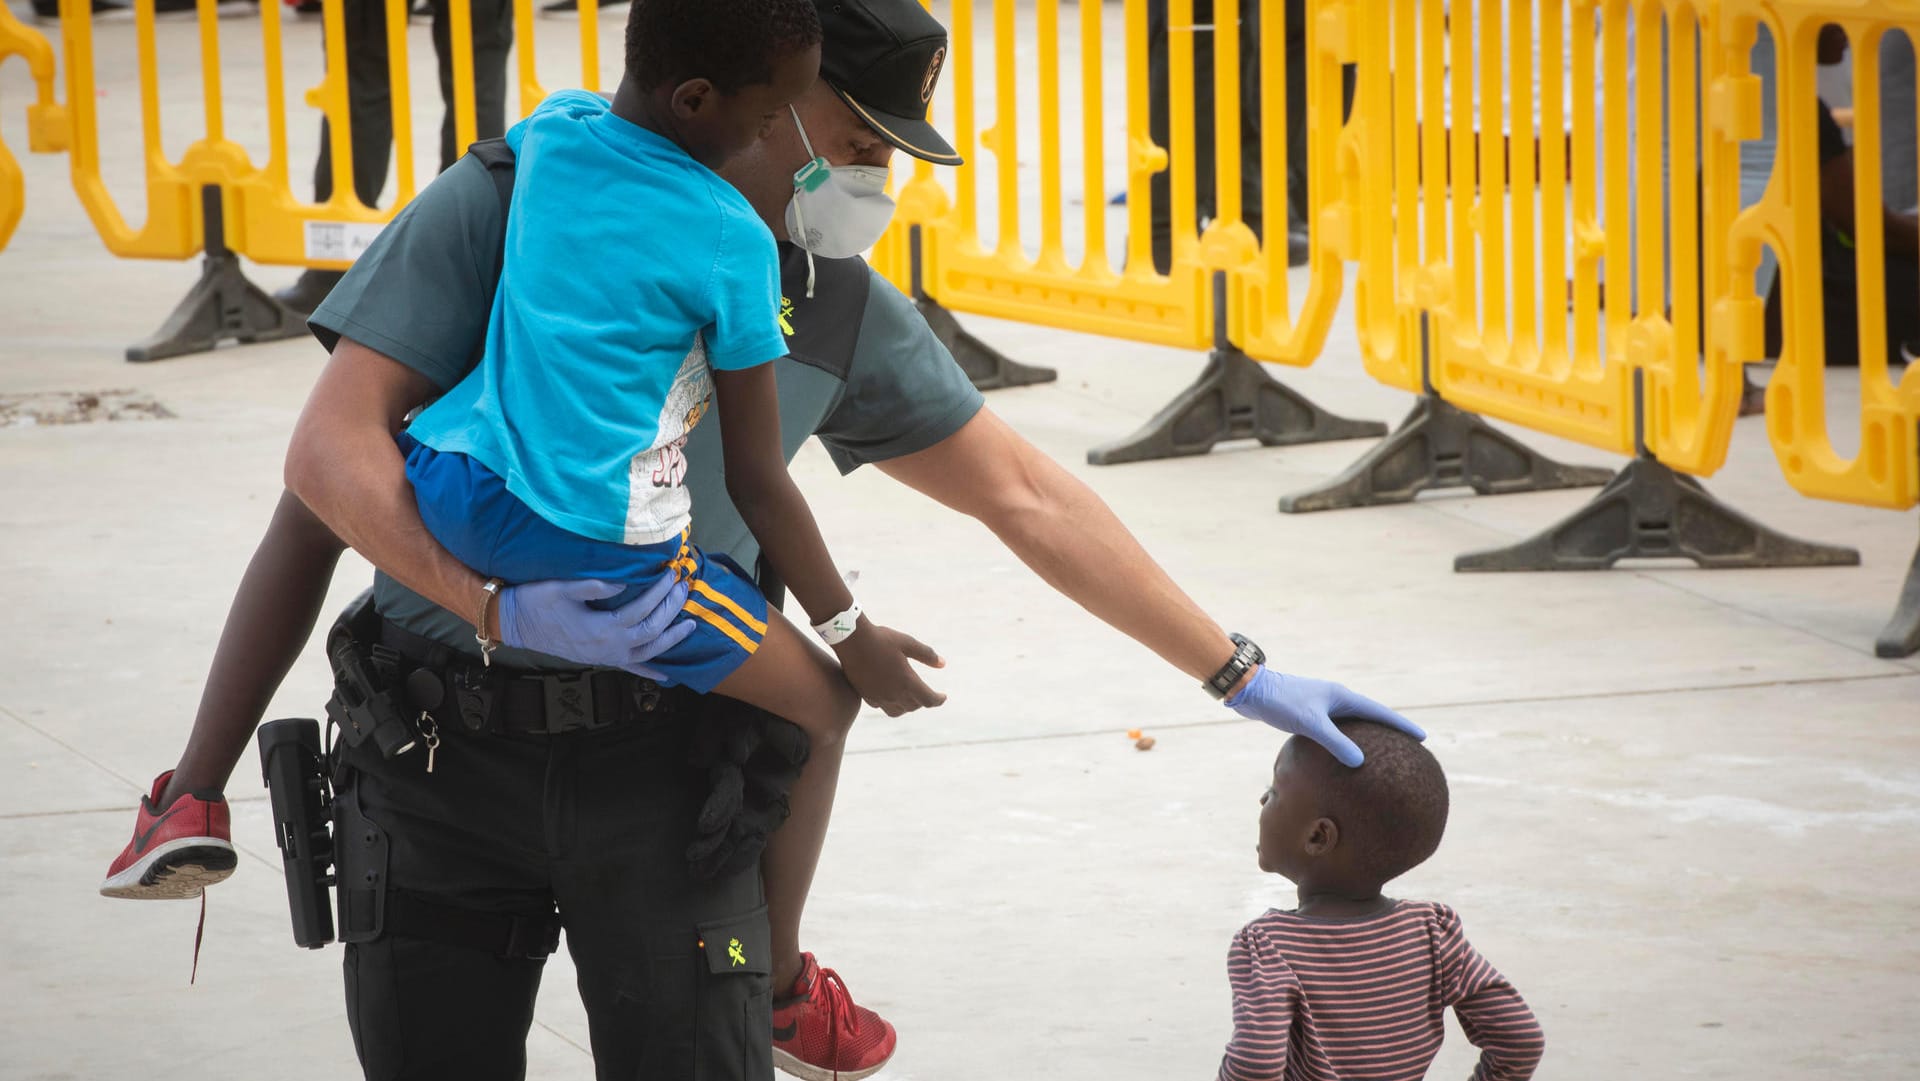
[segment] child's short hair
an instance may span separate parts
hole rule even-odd
[[[666,83],[705,77],[722,93],[733,93],[746,86],[770,82],[774,63],[782,56],[821,43],[822,35],[815,0],[633,0],[626,30],[626,74],[638,87],[650,91]]]
[[[1442,839],[1449,810],[1449,792],[1442,766],[1422,742],[1387,726],[1365,721],[1336,721],[1336,726],[1362,749],[1366,759],[1359,768],[1346,768],[1323,752],[1322,812],[1336,821],[1343,840],[1355,844],[1356,869],[1384,884],[1419,865],[1436,851]]]

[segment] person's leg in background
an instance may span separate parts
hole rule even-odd
[[[1881,84],[1881,129],[1883,198],[1887,206],[1899,212],[1912,212],[1920,208],[1920,177],[1917,173],[1916,144],[1916,64],[1914,43],[1907,33],[1890,31],[1882,37],[1879,51]]]
[[[1777,94],[1778,78],[1774,43],[1769,27],[1763,22],[1758,26],[1755,43],[1750,54],[1751,69],[1761,82],[1761,132],[1759,138],[1742,142],[1740,148],[1740,204],[1743,209],[1757,204],[1763,196],[1773,174],[1777,145]],[[1780,268],[1772,249],[1766,246],[1762,252],[1755,285],[1756,295],[1766,299],[1763,335],[1763,353],[1768,360],[1777,357],[1779,348],[1777,279]],[[1763,414],[1765,407],[1765,386],[1754,379],[1750,367],[1743,371],[1743,391],[1740,416]]]
[[[1261,49],[1262,7],[1260,0],[1238,0],[1239,15],[1240,121],[1242,221],[1265,243],[1265,181],[1263,151],[1263,118],[1261,104],[1263,77]],[[1289,265],[1301,265],[1308,254],[1304,227],[1294,224],[1303,207],[1289,198],[1288,214]],[[1290,97],[1288,104],[1290,113],[1295,107]],[[1288,83],[1292,83],[1290,62]]]
[[[1920,356],[1920,266],[1911,255],[1888,252],[1885,275],[1888,360],[1894,371],[1894,379],[1899,380],[1898,370],[1907,363],[1907,356]]]
[[[1192,27],[1175,28],[1170,25],[1166,0],[1148,0],[1147,11],[1149,99],[1149,133],[1155,144],[1169,148],[1170,168],[1154,174],[1149,183],[1151,218],[1151,249],[1155,270],[1164,274],[1171,268],[1174,215],[1171,194],[1171,170],[1179,164],[1170,158],[1177,150],[1172,146],[1169,104],[1171,83],[1170,38],[1174,32],[1189,34],[1193,43],[1193,100],[1194,122],[1193,158],[1196,194],[1196,221],[1212,215],[1215,192],[1212,0],[1193,0]]]
[[[508,56],[514,37],[512,0],[473,0],[471,7],[471,27],[475,116],[475,141],[496,138],[505,132],[505,103],[508,78]],[[445,107],[440,138],[440,167],[444,172],[468,149],[458,143],[457,116],[453,83],[451,25],[448,0],[433,0],[432,34],[437,61],[440,92]]]
[[[1309,136],[1308,77],[1311,60],[1307,47],[1309,13],[1305,0],[1287,0],[1283,9],[1287,107],[1287,152],[1286,171],[1290,265],[1303,265],[1310,256],[1310,225]]]
[[[354,194],[367,206],[378,206],[387,179],[392,139],[391,93],[385,5],[383,0],[343,0]],[[309,269],[290,287],[275,294],[277,300],[297,312],[310,315],[343,275],[343,271]],[[315,202],[326,203],[334,194],[331,121],[323,115],[319,151],[315,171]]]
[[[1920,135],[1916,122],[1916,52],[1911,32],[1890,31],[1882,38],[1880,48],[1881,105],[1881,135],[1883,174],[1883,198],[1890,209],[1904,214],[1920,210]],[[1915,291],[1920,272],[1912,256],[1890,255],[1887,278],[1891,362],[1903,363],[1902,345],[1910,351],[1920,351],[1920,292]]]

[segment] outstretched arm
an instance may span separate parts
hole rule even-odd
[[[882,472],[947,506],[980,521],[1043,580],[1095,616],[1134,639],[1198,682],[1214,675],[1235,652],[1226,632],[1180,589],[1093,491],[986,408],[951,436],[926,450],[877,463]]]
[[[1203,682],[1220,670],[1236,651],[1226,632],[1177,586],[1093,491],[984,408],[954,434],[923,451],[878,463],[883,472],[948,506],[981,521],[1016,555],[1050,585],[1100,619],[1149,648],[1187,676]],[[1425,733],[1393,711],[1339,685],[1259,667],[1246,674],[1225,703],[1243,715],[1320,742],[1345,764],[1359,765],[1362,752],[1332,724],[1334,718],[1367,719],[1394,726],[1422,739]]]

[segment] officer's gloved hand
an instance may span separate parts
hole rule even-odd
[[[706,700],[712,708],[696,725],[688,759],[692,766],[708,771],[711,789],[696,819],[693,839],[686,850],[692,877],[697,881],[732,875],[757,862],[770,834],[787,820],[789,810],[787,794],[807,757],[810,745],[804,733],[796,726],[763,711],[733,701],[721,707],[715,699]]]
[[[1359,747],[1334,726],[1334,719],[1380,722],[1423,741],[1426,737],[1424,730],[1387,707],[1336,683],[1304,677],[1285,675],[1261,665],[1238,693],[1226,699],[1224,704],[1243,716],[1261,721],[1284,732],[1309,737],[1330,752],[1343,766],[1358,767],[1365,758]]]
[[[689,586],[672,576],[664,576],[640,596],[611,611],[593,607],[587,602],[609,599],[622,591],[623,585],[596,580],[541,581],[512,586],[501,591],[498,602],[502,644],[532,651],[590,667],[618,668],[662,683],[667,680],[647,662],[677,645],[695,630],[691,620],[674,623],[686,600]]]

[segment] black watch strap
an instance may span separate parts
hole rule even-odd
[[[1218,700],[1224,700],[1230,691],[1250,669],[1265,662],[1264,652],[1252,641],[1241,634],[1233,633],[1229,637],[1236,647],[1235,653],[1203,686],[1212,697]]]

